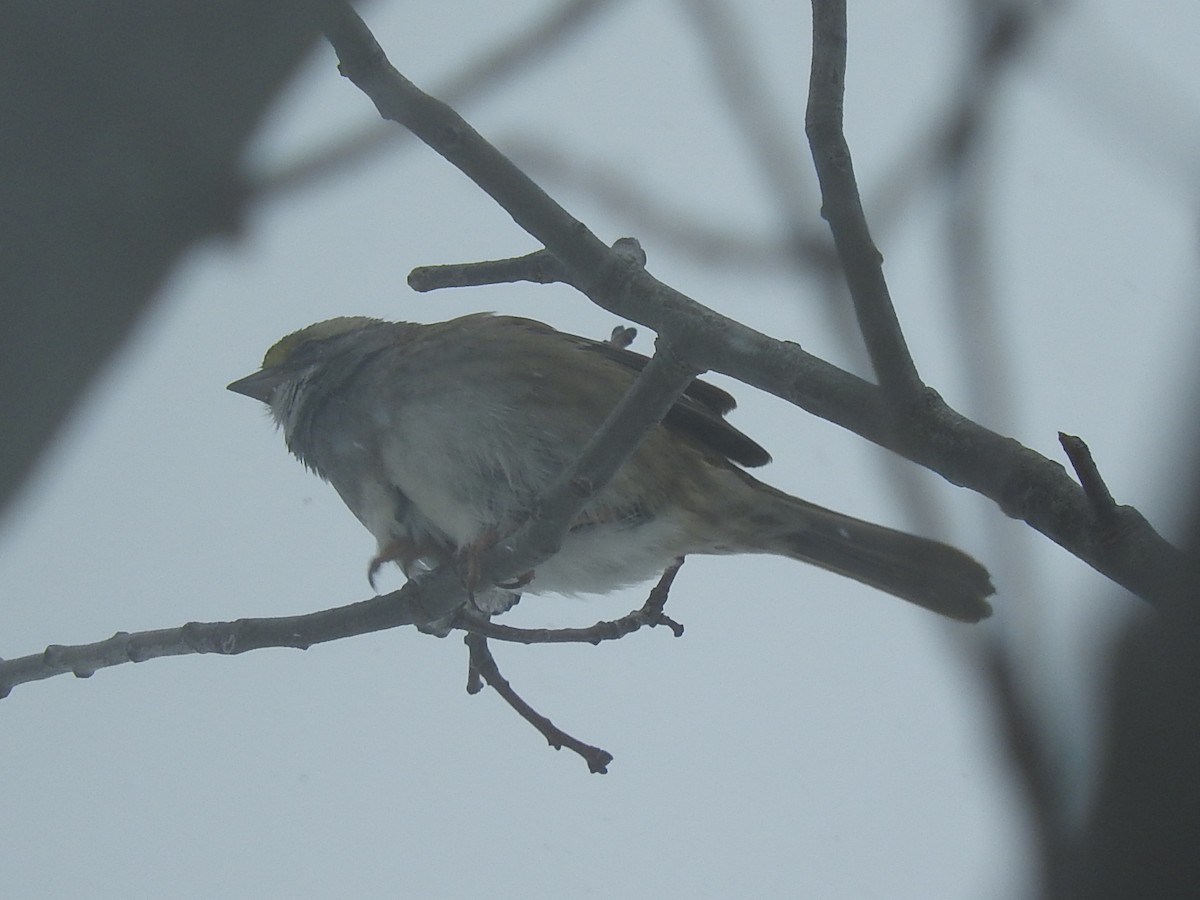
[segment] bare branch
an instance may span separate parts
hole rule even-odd
[[[822,194],[822,215],[829,223],[855,307],[863,337],[879,383],[897,401],[919,397],[924,388],[904,338],[882,271],[882,256],[871,239],[853,171],[851,156],[842,128],[846,59],[846,8],[844,0],[813,0],[813,45],[806,128]]]
[[[425,292],[448,288],[519,282],[528,282],[541,284],[558,283],[573,284],[570,271],[564,267],[560,260],[546,249],[518,257],[478,262],[447,264],[415,267],[408,276],[408,284],[414,291]],[[613,252],[627,256],[639,266],[646,264],[646,255],[639,242],[632,238],[620,238],[612,245]]]
[[[427,292],[454,287],[463,287],[522,282],[545,284],[564,282],[567,276],[561,262],[549,251],[539,250],[532,253],[517,257],[476,262],[418,266],[411,270],[407,279],[409,287],[418,292]]]
[[[1106,523],[1115,524],[1117,504],[1100,473],[1087,444],[1079,437],[1059,432],[1059,441],[1077,474],[1081,485],[1098,517]]]
[[[487,645],[487,639],[478,633],[467,634],[464,640],[470,651],[470,685],[477,685],[477,679],[482,678],[523,718],[537,729],[555,750],[566,748],[576,753],[584,759],[592,774],[605,774],[614,757],[609,752],[578,740],[560,729],[520,697],[501,673]]]
[[[69,673],[86,679],[102,668],[166,657],[208,653],[230,656],[267,647],[305,649],[315,644],[430,621],[430,614],[421,606],[422,592],[408,589],[421,581],[414,581],[399,591],[344,606],[303,615],[244,619],[226,622],[190,622],[180,627],[131,633],[119,632],[104,641],[78,645],[50,645],[41,653],[9,660],[0,659],[0,700],[18,685]],[[666,570],[642,608],[612,622],[601,622],[586,629],[530,630],[504,627],[460,611],[453,625],[476,634],[521,643],[590,642],[617,639],[647,626],[666,625],[679,637],[684,629],[663,612],[670,586],[683,562],[682,558]]]
[[[601,621],[585,628],[528,629],[502,625],[462,609],[456,615],[452,626],[488,638],[524,644],[561,643],[586,643],[597,645],[601,642],[620,639],[644,627],[666,626],[671,629],[675,637],[682,637],[685,628],[665,614],[664,609],[671,586],[685,559],[681,556],[673,565],[667,568],[641,608],[615,620]]]
[[[73,646],[51,645],[42,653],[0,662],[0,698],[7,696],[15,686],[68,673],[87,678],[100,669],[122,664],[172,656],[211,653],[229,656],[268,647],[306,649],[311,645],[425,621],[430,618],[420,605],[421,592],[402,590],[345,606],[303,615],[262,618],[245,618],[227,622],[190,622],[180,627],[132,633],[120,632],[103,641]]]
[[[665,615],[664,608],[675,577],[685,560],[681,557],[666,569],[641,609],[613,622],[600,622],[588,629],[544,629],[532,630],[503,627],[463,611],[456,616],[455,626],[469,631],[464,640],[470,651],[467,689],[470,694],[479,693],[483,680],[491,685],[514,710],[541,732],[551,746],[557,749],[567,748],[579,754],[587,763],[591,773],[605,774],[613,758],[609,752],[582,742],[563,731],[535,710],[519,696],[500,672],[487,644],[488,637],[527,643],[582,642],[597,644],[604,640],[618,639],[644,626],[669,625],[677,638],[683,634],[683,627]]]

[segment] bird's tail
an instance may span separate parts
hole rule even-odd
[[[989,616],[992,610],[986,598],[995,592],[987,570],[971,556],[949,545],[860,520],[801,500],[756,481],[759,497],[765,501],[763,490],[773,498],[773,502],[757,504],[755,510],[739,520],[745,544],[738,552],[750,550],[787,556],[843,575],[960,622],[976,622]]]

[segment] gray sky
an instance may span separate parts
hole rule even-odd
[[[1024,816],[972,661],[978,635],[863,587],[782,559],[694,559],[683,568],[669,608],[687,635],[651,630],[602,647],[494,647],[503,671],[530,702],[569,732],[616,754],[608,776],[590,776],[577,756],[554,752],[491,691],[469,698],[463,644],[399,630],[312,649],[164,660],[23,686],[0,705],[0,894],[101,897],[320,896],[675,897],[1010,897],[1031,883]],[[100,382],[0,528],[0,657],[194,620],[300,613],[365,598],[373,541],[329,489],[295,463],[257,405],[225,391],[284,332],[342,313],[430,321],[483,309],[532,316],[574,333],[605,337],[617,320],[563,287],[495,287],[417,296],[403,282],[413,265],[499,257],[536,249],[501,210],[432,152],[411,142],[391,155],[258,207],[239,240],[200,247],[177,269],[157,307]],[[1195,210],[1200,66],[1193,48],[1200,8],[1183,0],[1130,4],[1074,3],[1005,81],[995,119],[987,220],[1010,413],[971,408],[943,262],[947,233],[938,190],[877,235],[894,299],[922,374],[951,404],[1056,459],[1059,429],[1088,440],[1114,493],[1174,537],[1181,466],[1195,374]],[[559,152],[580,166],[629,176],[650,202],[764,242],[778,231],[777,209],[724,114],[682,3],[624,2],[602,16],[580,40],[461,112],[500,146]],[[946,514],[947,536],[991,567],[1000,593],[986,634],[1013,646],[1067,769],[1083,791],[1092,666],[1113,623],[1137,604],[1080,563],[975,497],[930,477],[922,479]],[[853,3],[846,130],[867,197],[955,92],[962,24],[956,3]],[[829,324],[818,280],[775,266],[722,268],[682,251],[574,184],[546,176],[552,194],[607,241],[629,233],[642,239],[655,274],[707,305],[839,363],[858,365]],[[735,422],[774,453],[765,480],[822,504],[903,527],[906,514],[878,454],[849,433],[739,385]],[[401,72],[432,89],[550,5],[412,2],[369,6],[367,20]],[[374,117],[322,44],[267,124],[253,162],[269,172]],[[807,4],[762,1],[737,7],[788,132],[802,142],[809,36]],[[582,600],[526,597],[515,624],[584,625],[640,605],[645,591]]]

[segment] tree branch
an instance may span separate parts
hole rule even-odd
[[[472,684],[482,678],[524,719],[536,728],[554,749],[569,749],[585,760],[592,774],[606,774],[608,765],[614,760],[612,754],[600,748],[584,743],[559,728],[550,720],[536,711],[530,704],[520,697],[501,673],[487,645],[487,638],[472,632],[465,637],[465,642],[469,649]]]
[[[189,622],[180,627],[132,633],[120,632],[105,640],[82,645],[50,645],[41,653],[9,660],[0,659],[0,700],[18,685],[69,673],[86,679],[102,668],[165,657],[209,653],[230,656],[268,647],[302,649],[321,643],[428,621],[430,615],[422,606],[422,592],[408,588],[435,577],[433,573],[401,590],[344,606],[302,615],[243,619],[226,622]],[[611,622],[599,622],[586,629],[520,629],[503,627],[460,610],[451,626],[482,636],[520,643],[598,642],[620,638],[646,626],[666,625],[679,637],[684,629],[663,612],[671,584],[683,561],[682,557],[665,571],[642,608]]]
[[[902,402],[918,398],[924,388],[906,343],[882,271],[882,256],[871,239],[853,170],[851,154],[843,132],[843,108],[846,60],[846,0],[813,0],[813,44],[806,123],[807,133],[822,194],[822,215],[829,223],[853,301],[861,331],[879,383],[894,400]]]
[[[585,628],[528,629],[502,625],[463,609],[456,614],[453,626],[488,638],[521,644],[564,643],[586,643],[597,645],[601,642],[620,639],[642,628],[663,625],[671,629],[675,637],[683,637],[684,627],[666,615],[664,610],[669,591],[679,570],[683,565],[684,557],[680,557],[666,569],[641,608],[615,620],[601,621]]]
[[[103,641],[72,646],[50,645],[44,652],[10,660],[0,660],[0,698],[6,697],[16,685],[69,673],[88,678],[97,670],[121,664],[171,656],[210,653],[232,655],[269,647],[306,649],[311,645],[425,621],[429,617],[420,604],[420,592],[402,590],[345,606],[303,615],[262,618],[245,618],[227,622],[190,622],[180,627],[132,633],[120,632]]]

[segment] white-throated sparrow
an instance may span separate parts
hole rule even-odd
[[[437,324],[392,323],[364,317],[341,317],[309,326],[280,340],[266,353],[261,370],[229,385],[229,389],[267,403],[293,455],[331,484],[379,543],[376,561],[395,560],[409,574],[419,559],[434,565],[456,559],[519,526],[538,494],[574,459],[630,385],[647,358],[626,349],[563,333],[533,320],[478,313]],[[697,379],[608,485],[593,499],[564,538],[560,552],[532,572],[527,591],[569,593],[603,592],[653,578],[678,557],[691,554],[772,553],[815,564],[960,621],[977,621],[990,614],[988,573],[976,560],[948,545],[879,526],[810,504],[756,480],[740,467],[768,463],[768,453],[723,419],[735,402],[725,391]]]

